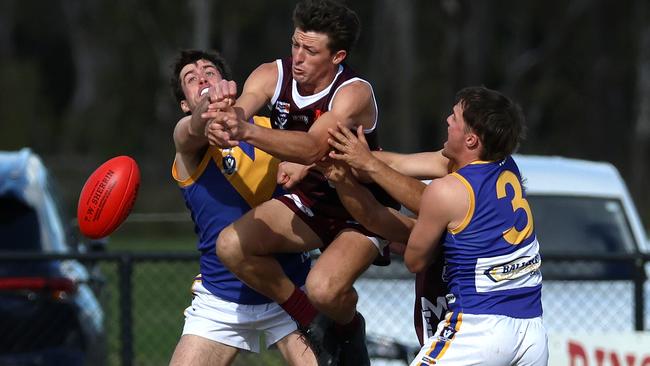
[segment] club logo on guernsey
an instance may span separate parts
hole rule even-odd
[[[541,263],[541,259],[539,254],[532,256],[524,256],[503,264],[501,264],[488,268],[484,273],[489,279],[496,283],[497,282],[519,278],[527,274],[535,272],[539,270]]]
[[[232,155],[228,154],[222,158],[223,170],[224,174],[231,175],[236,172],[236,161],[234,157]]]
[[[278,112],[278,120],[273,122],[281,129],[285,129],[285,126],[287,122],[289,113],[290,111],[290,104],[286,102],[278,101],[275,104],[275,108]]]

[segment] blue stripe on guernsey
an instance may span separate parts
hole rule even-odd
[[[446,314],[444,327],[440,333],[436,335],[437,339],[431,346],[424,357],[422,362],[418,363],[418,366],[429,366],[437,363],[437,360],[441,359],[452,344],[456,334],[459,331],[462,324],[462,313],[458,312],[450,312]]]
[[[541,296],[541,282],[539,244],[535,235],[533,218],[522,184],[518,168],[513,158],[509,157],[502,161],[494,162],[475,162],[460,169],[452,175],[461,181],[468,191],[470,206],[464,221],[456,228],[447,232],[444,243],[446,266],[445,274],[448,279],[451,296],[449,303],[450,309],[471,314],[496,314],[519,318],[532,318],[542,315]]]
[[[242,304],[260,304],[272,301],[254,291],[240,281],[224,266],[216,255],[215,242],[222,229],[242,216],[252,208],[271,198],[284,193],[276,183],[277,166],[279,161],[268,154],[244,142],[230,151],[237,163],[237,170],[229,175],[222,173],[222,158],[226,153],[215,147],[209,147],[196,171],[186,180],[177,180],[187,206],[190,210],[198,238],[197,248],[201,253],[200,263],[201,279],[203,286],[213,294],[223,299]],[[303,286],[310,265],[309,256],[298,254],[281,254],[276,257],[291,280],[298,286]],[[253,123],[266,127],[271,127],[268,118],[255,117]],[[177,177],[175,164],[172,169],[173,176]]]
[[[255,159],[255,148],[252,144],[244,143],[239,145],[239,149],[247,156],[252,160],[254,161]],[[258,117],[253,117],[256,118],[260,118]],[[268,119],[265,120],[268,121]],[[267,127],[270,128],[270,126]]]

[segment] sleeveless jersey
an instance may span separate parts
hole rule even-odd
[[[344,64],[340,65],[333,81],[324,90],[312,95],[304,96],[299,94],[297,84],[292,75],[292,60],[291,57],[276,61],[278,72],[278,79],[274,94],[270,101],[272,128],[300,131],[308,131],[314,122],[324,113],[330,110],[333,99],[340,88],[352,82],[359,81],[369,84],[366,80],[362,79],[350,68]],[[329,185],[326,178],[319,172],[310,170],[307,176],[291,191],[300,197],[301,201],[314,211],[326,216],[348,220],[352,218],[345,209],[339,199],[335,189]],[[366,185],[379,201],[394,208],[398,206],[384,191],[374,184]],[[376,117],[372,129],[364,130],[365,136],[371,150],[379,150]],[[377,111],[376,101],[374,110]]]
[[[541,294],[541,282],[539,246],[535,233],[532,214],[523,188],[519,170],[511,156],[504,160],[495,162],[474,162],[451,174],[464,184],[469,194],[470,208],[463,222],[455,229],[447,232],[444,243],[446,267],[445,275],[448,279],[450,294],[448,298],[450,310],[473,314],[496,314],[519,318],[534,318],[542,315]]]
[[[276,177],[278,160],[266,153],[244,142],[231,150],[230,154],[235,160],[236,169],[232,174],[224,173],[224,161],[230,159],[227,152],[212,146],[208,148],[199,166],[187,180],[179,180],[174,162],[172,174],[179,185],[195,226],[195,231],[198,236],[197,248],[200,252],[200,269],[203,286],[217,297],[240,304],[260,304],[273,302],[268,298],[262,295],[247,286],[234,276],[222,263],[216,255],[215,242],[221,230],[242,216],[252,208],[282,193],[282,189],[276,183]],[[276,257],[291,280],[298,286],[303,286],[311,264],[307,254],[280,254]],[[259,125],[270,128],[269,118],[255,117],[250,120]]]

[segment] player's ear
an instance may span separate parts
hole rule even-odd
[[[183,112],[186,113],[190,112],[190,109],[186,100],[182,100],[180,103],[180,107]]]
[[[480,141],[478,137],[475,133],[471,132],[465,134],[465,142],[466,146],[470,149],[475,149],[479,147],[480,145]]]
[[[332,62],[336,65],[341,64],[339,63],[343,62],[347,55],[347,51],[343,50],[338,50],[334,55],[332,59]]]

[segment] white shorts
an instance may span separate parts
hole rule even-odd
[[[467,314],[447,312],[444,320],[440,322],[435,334],[427,340],[421,350],[411,364],[411,366],[426,366],[430,365],[443,366],[456,366],[479,365],[500,366],[507,365],[546,366],[548,362],[548,344],[546,331],[541,318],[521,319],[498,315],[485,315]]]
[[[296,330],[297,326],[294,320],[276,303],[272,303],[256,305],[243,305],[221,299],[212,294],[202,285],[201,281],[195,281],[192,288],[194,297],[190,306],[184,310],[185,322],[182,335],[190,334],[195,335],[237,348],[256,352],[260,352],[260,336],[264,334],[267,348]]]

